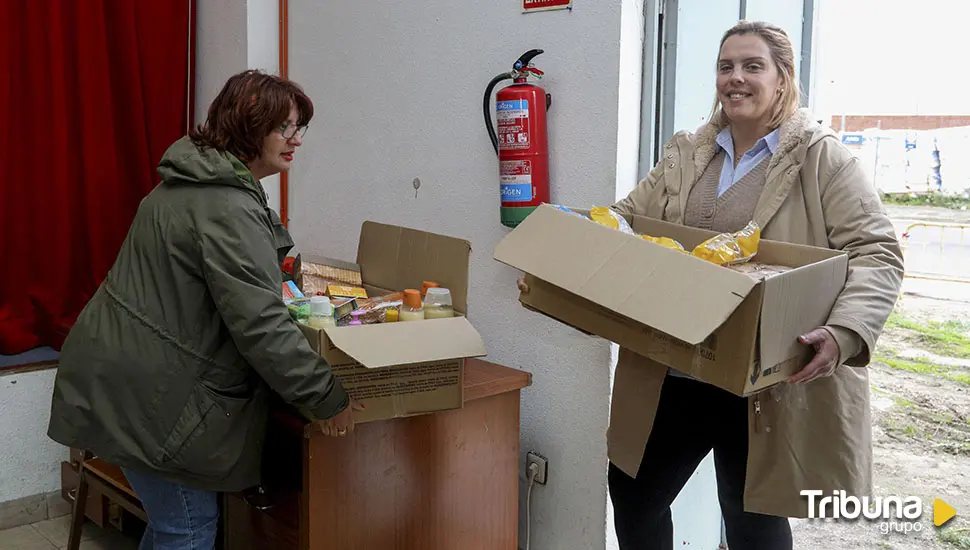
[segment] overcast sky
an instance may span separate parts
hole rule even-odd
[[[970,53],[970,0],[820,0],[817,51],[816,111],[821,115],[842,114],[970,114],[970,65],[966,62]]]

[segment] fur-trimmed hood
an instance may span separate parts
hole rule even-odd
[[[826,134],[835,135],[830,130],[821,126],[815,119],[809,109],[799,109],[793,116],[788,119],[780,126],[779,147],[775,152],[768,167],[768,173],[785,157],[790,155],[794,157],[793,164],[800,165],[806,154],[808,147]],[[725,126],[708,123],[698,128],[693,137],[694,151],[695,180],[699,178],[719,150],[715,139]]]

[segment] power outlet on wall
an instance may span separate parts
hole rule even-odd
[[[527,478],[530,471],[530,466],[534,464],[537,466],[537,472],[535,478],[535,482],[545,485],[547,480],[548,468],[548,462],[546,458],[533,451],[527,452],[526,469]]]

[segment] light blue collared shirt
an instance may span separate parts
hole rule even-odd
[[[736,168],[734,164],[735,150],[729,125],[721,131],[716,138],[716,143],[726,152],[726,158],[722,168],[718,188],[718,198],[733,185],[739,181],[764,159],[774,154],[778,147],[780,138],[779,129],[775,130],[757,141],[751,149],[744,153]]]

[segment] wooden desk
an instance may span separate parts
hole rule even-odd
[[[464,409],[357,425],[353,436],[332,439],[316,432],[304,437],[305,420],[291,413],[273,412],[269,426],[263,464],[265,494],[253,495],[231,494],[225,496],[223,522],[227,550],[270,549],[337,550],[518,550],[519,393],[531,383],[531,374],[471,358],[465,364]]]

